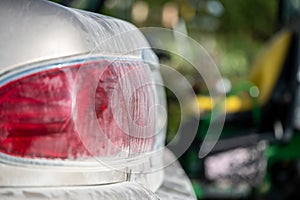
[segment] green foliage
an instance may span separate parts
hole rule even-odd
[[[259,40],[266,40],[274,31],[276,27],[277,16],[277,12],[278,0],[266,0],[268,1],[260,0],[221,0],[224,6],[225,13],[221,18],[222,24],[221,31],[227,34],[236,34],[240,32],[244,34],[248,35]]]

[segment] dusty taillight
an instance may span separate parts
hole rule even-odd
[[[158,61],[142,33],[134,26],[124,21],[88,12],[68,8],[46,1],[5,1],[0,2],[0,23],[3,30],[0,35],[1,48],[0,56],[0,187],[49,187],[95,185],[125,182],[136,182],[154,191],[160,186],[163,180],[163,152],[166,126],[165,98],[158,66]]]
[[[101,157],[125,155],[129,156],[153,150],[155,131],[155,112],[153,111],[155,98],[153,88],[151,84],[150,69],[148,65],[140,61],[130,60],[113,60],[97,59],[99,60],[64,63],[45,67],[40,67],[29,72],[14,74],[0,85],[0,152],[5,155],[28,159],[37,158],[74,160],[87,158],[92,156]]]

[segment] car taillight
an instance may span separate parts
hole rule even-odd
[[[25,75],[17,75],[12,79],[0,85],[0,153],[7,155],[22,158],[70,159],[74,160],[94,156],[100,157],[104,156],[137,154],[141,152],[151,151],[154,144],[155,120],[155,112],[151,111],[154,107],[155,96],[153,92],[153,86],[145,84],[151,80],[149,66],[140,61],[118,60],[114,61],[103,60],[83,62],[53,66],[45,70],[41,69]]]

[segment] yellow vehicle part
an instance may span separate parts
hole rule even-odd
[[[226,103],[225,110],[227,113],[231,113],[245,111],[252,109],[254,102],[256,102],[261,106],[265,104],[269,99],[282,70],[283,65],[288,52],[289,46],[291,39],[291,32],[287,30],[283,30],[274,36],[270,42],[266,46],[258,57],[254,63],[248,79],[248,81],[258,88],[258,93],[257,100],[253,101],[255,97],[249,95],[251,88],[248,89],[248,91],[242,91],[238,94],[234,95],[228,95],[226,98],[226,102],[220,102],[217,100],[205,95],[198,95],[197,99],[200,111],[205,112],[211,111],[217,104],[222,103]],[[245,92],[249,94],[248,95],[245,95]]]

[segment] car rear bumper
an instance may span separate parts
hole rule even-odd
[[[102,185],[67,187],[31,187],[29,188],[13,187],[0,188],[0,199],[7,200],[46,200],[50,199],[63,200],[75,200],[79,199],[92,200],[112,199],[110,200],[128,199],[132,200],[137,199],[152,200],[159,199],[163,200],[176,199],[196,199],[190,182],[188,178],[178,162],[177,161],[165,168],[165,176],[162,184],[156,192],[153,192],[149,189],[144,187],[137,183],[126,182]],[[168,150],[165,150],[164,160],[167,164],[174,155]]]

